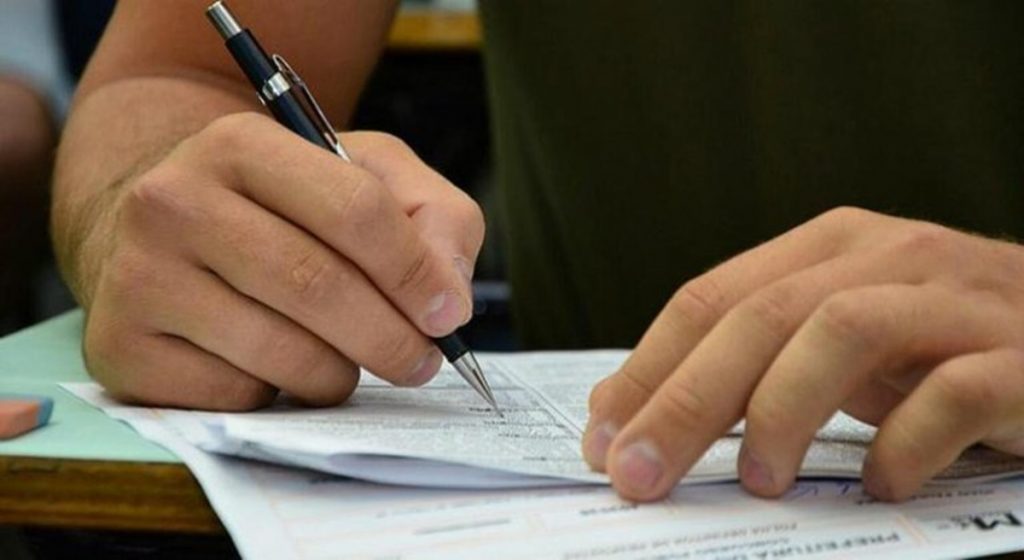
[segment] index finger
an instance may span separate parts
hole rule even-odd
[[[371,172],[342,160],[333,154],[304,141],[271,120],[261,116],[234,115],[220,120],[206,136],[225,157],[214,170],[234,188],[260,205],[305,229],[356,264],[382,293],[423,333],[432,336],[447,335],[470,317],[471,297],[453,259],[444,258],[425,241],[412,219],[380,180]],[[442,203],[443,198],[433,189],[423,196],[423,205]],[[199,142],[195,149],[212,149]]]
[[[484,219],[479,206],[466,194],[416,156],[410,147],[394,136],[378,132],[358,131],[343,134],[344,141],[355,162],[381,179],[406,213],[412,218],[422,237],[442,258],[451,259],[467,283],[472,278],[473,266],[478,256],[484,237]]]
[[[591,394],[588,428],[583,443],[584,456],[593,468],[604,471],[607,451],[613,436],[642,408],[664,381],[733,307],[757,290],[795,272],[810,268],[835,256],[845,250],[853,224],[877,220],[878,216],[860,210],[840,209],[824,215],[759,246],[735,257],[705,274],[685,284],[671,299],[652,324],[626,362],[617,372],[599,384]]]

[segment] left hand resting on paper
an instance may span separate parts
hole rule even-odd
[[[777,497],[791,486],[815,432],[839,409],[879,427],[863,468],[864,485],[870,494],[885,500],[903,500],[954,460],[966,448],[978,442],[1024,456],[1024,246],[970,235],[925,222],[895,218],[857,209],[841,208],[826,213],[686,283],[667,304],[622,369],[595,387],[590,400],[590,423],[582,446],[592,467],[608,472],[619,494],[644,502],[664,497],[716,439],[743,417],[747,427],[738,466],[743,485],[755,495]]]

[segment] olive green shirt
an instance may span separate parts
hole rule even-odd
[[[480,0],[513,309],[526,347],[632,346],[679,284],[731,256],[839,205],[852,205],[898,215],[918,217],[990,234],[1024,235],[1024,1],[842,1],[609,0],[567,1]]]

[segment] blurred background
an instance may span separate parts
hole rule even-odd
[[[113,9],[114,0],[0,0],[0,277],[0,337],[72,308],[76,305],[60,280],[51,252],[47,225],[50,175],[55,148],[73,89]],[[476,272],[477,317],[464,334],[469,343],[481,349],[506,350],[516,347],[509,325],[499,232],[501,227],[493,207],[489,131],[480,45],[480,29],[473,0],[405,0],[402,4],[385,52],[358,107],[350,128],[383,130],[404,139],[428,163],[476,198],[488,214],[488,238]]]

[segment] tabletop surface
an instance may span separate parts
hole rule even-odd
[[[54,458],[148,462],[180,462],[174,455],[138,436],[126,425],[110,419],[102,412],[84,403],[61,389],[58,383],[89,380],[80,352],[80,337],[83,315],[80,311],[73,311],[0,340],[0,393],[25,393],[51,396],[55,404],[49,425],[13,440],[0,443],[0,455],[13,455]]]
[[[207,533],[224,531],[193,476],[173,454],[137,435],[131,428],[114,420],[62,390],[58,383],[89,380],[79,351],[83,314],[76,310],[0,340],[0,393],[26,393],[52,396],[55,404],[50,424],[16,439],[0,443],[0,524],[75,527],[120,530],[177,531]]]

